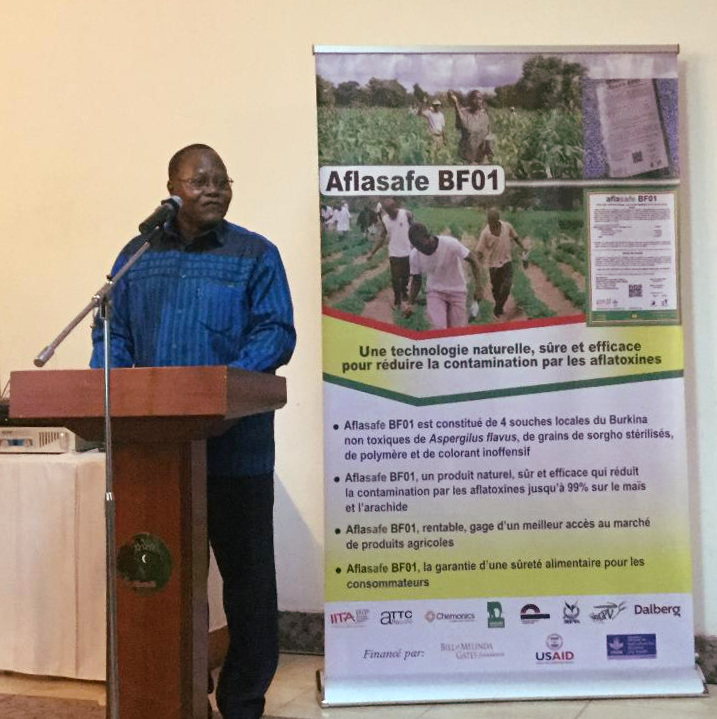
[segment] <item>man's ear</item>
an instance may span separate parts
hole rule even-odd
[[[167,189],[170,195],[172,195],[174,194],[173,189],[173,185],[171,181],[172,180],[168,180],[167,185]]]

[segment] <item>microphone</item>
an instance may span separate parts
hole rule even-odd
[[[139,224],[139,232],[144,235],[163,225],[174,217],[179,209],[182,205],[182,200],[179,196],[173,195],[166,199],[154,210],[152,214]]]

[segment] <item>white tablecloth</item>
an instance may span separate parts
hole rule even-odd
[[[96,452],[82,454],[48,455],[0,455],[0,622],[0,669],[28,673],[100,680],[105,678],[105,591],[104,456]]]
[[[95,451],[82,454],[46,455],[0,455],[0,670],[94,680],[105,680],[105,582],[104,455]],[[226,623],[221,606],[221,583],[213,563],[209,581],[210,627],[214,629]]]

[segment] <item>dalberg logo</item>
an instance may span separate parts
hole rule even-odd
[[[647,605],[634,604],[634,615],[670,615],[676,617],[681,617],[681,605],[658,605],[654,603]]]
[[[357,609],[353,611],[343,611],[333,612],[329,615],[331,626],[341,628],[362,626],[368,621],[370,614],[370,609]]]

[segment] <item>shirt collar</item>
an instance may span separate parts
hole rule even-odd
[[[215,247],[224,245],[226,241],[226,237],[228,228],[228,224],[226,220],[222,220],[221,222],[197,236],[193,240],[190,244],[186,245],[182,241],[181,237],[174,223],[169,222],[164,225],[163,231],[159,245],[163,249],[183,249],[186,251],[201,251]]]

